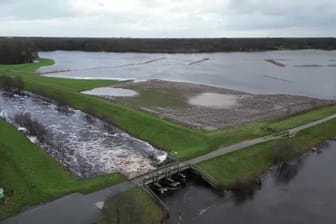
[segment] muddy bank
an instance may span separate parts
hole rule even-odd
[[[157,80],[151,80],[142,82],[134,82],[130,81],[118,83],[113,87],[120,88],[124,88],[138,92],[139,95],[132,97],[108,97],[108,98],[138,109],[153,113],[163,118],[176,121],[185,124],[209,130],[213,130],[233,126],[239,125],[253,121],[261,121],[285,117],[325,105],[335,103],[335,101],[318,99],[306,97],[280,94],[274,95],[256,95],[238,91],[197,84],[176,82]]]

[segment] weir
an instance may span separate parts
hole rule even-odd
[[[210,187],[217,191],[221,191],[220,185],[217,181],[197,166],[192,164],[186,163],[175,163],[162,167],[159,169],[140,177],[133,179],[132,181],[141,187],[150,188],[153,193],[160,197],[173,192],[178,189],[185,186],[187,181],[198,180],[206,183]]]
[[[162,199],[166,196],[173,193],[186,186],[187,182],[196,181],[200,181],[205,183],[206,185],[215,190],[219,193],[223,193],[221,186],[217,181],[210,176],[200,168],[195,165],[187,163],[180,163],[176,162],[162,167],[159,169],[143,176],[133,179],[132,181],[149,193],[149,194],[155,202],[161,209],[163,213],[163,222],[169,218],[170,214],[170,210]]]

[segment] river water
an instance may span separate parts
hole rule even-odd
[[[37,142],[43,149],[77,176],[82,177],[90,177],[102,174],[120,172],[130,178],[147,172],[156,168],[168,155],[164,152],[154,148],[149,144],[131,136],[117,128],[77,110],[70,109],[66,111],[59,110],[57,106],[39,97],[33,95],[27,96],[11,95],[0,91],[0,116],[7,119],[11,123],[22,129],[16,122],[14,118],[16,114],[23,113],[29,113],[32,119],[37,121],[47,128],[50,136],[46,142]],[[28,136],[31,141],[36,142],[36,136]]]
[[[312,224],[320,223],[327,224],[334,224],[336,220],[336,180],[335,176],[336,164],[336,141],[330,141],[320,154],[316,153],[310,153],[305,155],[301,158],[292,162],[286,172],[280,173],[275,170],[265,176],[261,188],[247,195],[227,193],[224,197],[220,197],[214,192],[202,185],[196,184],[191,184],[184,188],[179,190],[171,196],[163,199],[170,209],[171,217],[165,224],[202,224],[206,223],[217,224],[227,223],[232,224],[239,224],[250,223],[267,224],[271,223],[276,224],[299,224],[297,223]]]
[[[271,51],[247,53],[248,52],[218,53],[178,54],[118,53],[84,52],[77,51],[71,52],[60,51],[50,52],[40,52],[40,56],[55,59],[56,65],[43,67],[38,71],[43,73],[47,72],[64,71],[62,72],[44,74],[48,76],[77,78],[132,79],[138,80],[159,79],[173,81],[181,81],[216,86],[259,94],[275,94],[279,93],[329,99],[336,99],[336,51],[304,50],[296,51]],[[286,66],[282,67],[266,61],[268,58]]]

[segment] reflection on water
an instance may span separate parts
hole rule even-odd
[[[264,224],[274,223],[278,224],[287,223],[302,223],[309,224],[322,223],[331,224],[335,223],[336,217],[336,189],[336,180],[334,172],[336,168],[336,142],[332,141],[325,146],[321,153],[310,153],[305,155],[299,159],[287,163],[263,177],[262,186],[254,185],[249,189],[242,192],[228,193],[223,197],[218,197],[218,195],[202,185],[192,184],[178,191],[173,195],[164,199],[171,212],[171,217],[166,223],[178,223],[197,224],[206,223],[217,224],[228,223],[233,224],[256,223]]]
[[[181,81],[211,85],[248,92],[260,94],[275,94],[279,93],[331,99],[336,99],[336,84],[335,67],[331,66],[332,61],[336,59],[336,51],[304,50],[297,51],[273,51],[246,53],[248,52],[220,53],[176,54],[120,53],[86,52],[77,51],[73,52],[55,51],[57,52],[39,52],[40,56],[55,59],[56,64],[52,66],[43,67],[38,71],[43,72],[54,72],[45,75],[60,77],[85,78],[134,79],[138,80],[159,79],[171,81]],[[271,59],[285,64],[285,67],[280,67],[266,61],[264,59]],[[321,65],[313,67],[301,66],[310,64]]]
[[[285,162],[279,165],[273,173],[274,179],[280,183],[289,183],[292,179],[296,177],[301,167],[303,166],[304,162],[304,157],[301,157],[297,159],[289,162]]]
[[[89,177],[101,174],[119,172],[130,177],[145,173],[153,169],[166,158],[167,154],[164,152],[156,149],[147,143],[132,137],[119,129],[80,111],[71,109],[65,110],[38,97],[34,96],[23,96],[4,94],[0,91],[0,116],[5,118],[18,127],[17,118],[15,121],[15,115],[20,113],[29,113],[32,119],[37,121],[45,127],[48,131],[48,137],[46,142],[40,144],[42,148],[77,176],[82,177]],[[37,141],[33,136],[29,136],[32,141]],[[20,130],[25,130],[21,126]]]

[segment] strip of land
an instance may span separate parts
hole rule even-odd
[[[280,62],[273,59],[265,59],[265,61],[270,63],[279,67],[286,67],[286,65]]]
[[[272,152],[284,142],[284,139],[276,139],[274,140],[248,147],[241,150],[224,155],[199,163],[199,166],[205,170],[209,174],[224,185],[227,186],[234,184],[239,181],[242,182],[251,178],[260,176],[274,165],[271,159]],[[319,145],[330,139],[335,139],[336,133],[336,120],[335,118],[319,124],[315,123],[316,126],[312,127],[307,125],[304,130],[300,128],[292,130],[294,131],[301,131],[292,139],[291,140],[295,154],[299,155],[310,150],[314,147]]]

